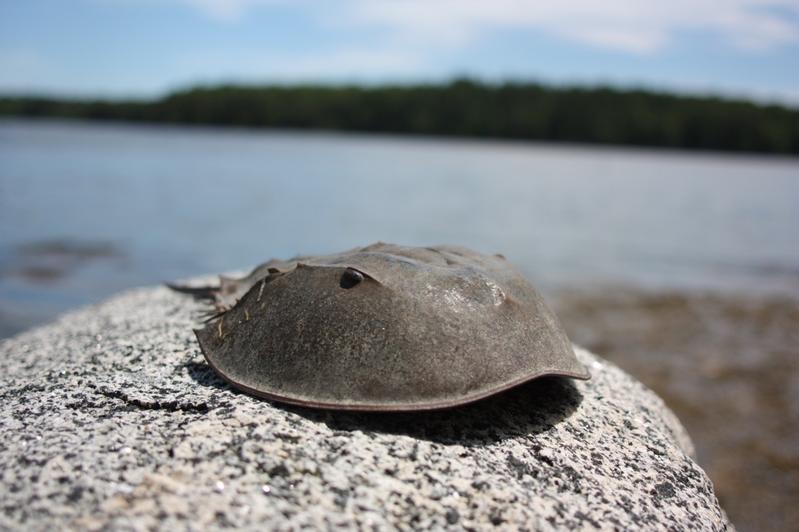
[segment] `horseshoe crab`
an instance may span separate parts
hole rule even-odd
[[[441,409],[469,403],[548,374],[584,379],[591,377],[576,357],[559,321],[524,277],[502,255],[485,255],[461,247],[445,246],[421,248],[379,243],[337,254],[265,262],[240,280],[221,276],[219,287],[172,287],[213,303],[215,313],[204,328],[194,331],[209,365],[230,384],[247,393],[275,401],[325,409],[368,411],[411,411]]]

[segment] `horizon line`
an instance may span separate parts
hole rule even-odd
[[[644,82],[580,81],[549,81],[533,77],[510,77],[496,78],[467,75],[454,75],[440,78],[386,79],[378,81],[362,80],[323,80],[310,78],[293,80],[279,79],[262,81],[223,79],[182,83],[154,93],[111,93],[34,88],[18,90],[0,89],[0,99],[44,99],[79,102],[85,101],[154,103],[175,94],[201,89],[238,88],[297,88],[301,87],[378,89],[392,87],[404,88],[427,87],[445,87],[460,82],[469,82],[480,86],[494,88],[512,84],[535,86],[555,91],[576,90],[600,91],[607,90],[626,93],[639,92],[685,98],[713,99],[731,102],[746,102],[761,106],[777,106],[799,111],[799,94],[794,98],[786,96],[753,94],[742,91],[660,86]]]

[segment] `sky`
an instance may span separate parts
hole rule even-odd
[[[155,97],[197,84],[322,82],[359,84],[433,82],[466,76],[487,81],[528,80],[557,85],[610,85],[751,98],[799,105],[799,0],[561,0],[557,1],[501,0],[0,0],[0,94],[30,93],[90,97]]]

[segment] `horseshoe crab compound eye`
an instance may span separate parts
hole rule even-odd
[[[346,289],[352,288],[358,284],[363,281],[363,274],[354,269],[348,268],[342,274],[340,281],[340,287]]]

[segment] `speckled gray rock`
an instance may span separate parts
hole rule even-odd
[[[693,460],[691,442],[677,420],[656,396],[615,367],[582,350],[576,350],[594,377],[588,383],[548,377],[468,407],[425,414],[365,414],[324,412],[282,407],[236,392],[217,378],[204,362],[191,331],[198,305],[161,287],[128,292],[98,306],[68,315],[53,324],[0,342],[0,408],[2,483],[0,528],[147,529],[194,529],[235,527],[284,530],[302,528],[484,528],[497,525],[526,529],[599,528],[654,528],[722,530],[730,528],[706,475]]]

